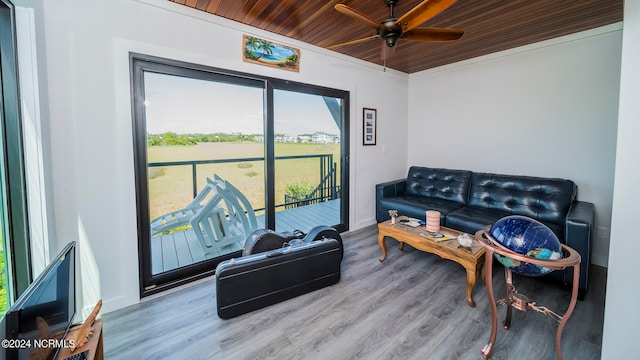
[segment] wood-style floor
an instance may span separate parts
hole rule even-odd
[[[342,279],[338,284],[229,320],[217,318],[214,280],[210,279],[178,291],[103,316],[105,358],[114,359],[483,359],[480,351],[490,337],[491,313],[484,283],[479,282],[474,289],[475,308],[468,307],[465,296],[465,271],[459,264],[405,246],[404,252],[399,250],[394,240],[387,239],[388,255],[383,263],[378,262],[380,252],[377,242],[377,227],[371,227],[344,235],[345,256],[342,265]],[[562,345],[564,359],[600,359],[606,279],[606,269],[594,266],[591,272],[589,290],[584,301],[579,301],[563,332]],[[510,330],[499,329],[492,359],[554,359],[557,321],[539,313],[514,311]],[[568,289],[535,279],[514,275],[514,284],[520,292],[557,312],[564,313],[571,297]],[[494,269],[494,289],[498,298],[504,294],[503,271],[497,265]],[[499,306],[500,315],[504,316],[504,306]]]

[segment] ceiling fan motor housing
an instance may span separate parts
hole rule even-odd
[[[395,47],[397,40],[402,36],[402,30],[400,26],[395,24],[396,18],[391,18],[386,20],[381,24],[385,25],[388,29],[382,28],[379,29],[379,33],[380,37],[384,40],[386,45],[389,47]]]

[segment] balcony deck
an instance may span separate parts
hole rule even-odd
[[[244,244],[236,243],[224,248],[214,250],[207,253],[198,240],[192,229],[151,238],[152,274],[157,274],[172,270],[243,249]],[[297,229],[307,232],[316,225],[334,225],[340,223],[340,199],[283,210],[276,212],[276,232],[290,232]],[[256,217],[259,227],[264,227],[264,215]]]

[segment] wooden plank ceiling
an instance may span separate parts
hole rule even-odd
[[[623,0],[459,0],[443,12],[425,22],[422,26],[464,29],[465,33],[461,39],[448,42],[423,42],[400,39],[396,52],[386,60],[386,66],[407,73],[411,73],[569,34],[623,21]],[[301,41],[323,47],[373,35],[373,30],[337,12],[333,7],[339,3],[343,3],[381,22],[389,17],[389,10],[382,0],[169,0],[177,3]],[[363,43],[339,47],[335,51],[376,64],[383,64],[381,57],[381,39],[374,39]],[[394,11],[396,17],[400,17],[423,0],[400,0]]]

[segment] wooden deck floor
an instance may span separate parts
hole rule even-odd
[[[199,262],[243,249],[244,243],[236,243],[229,246],[217,249],[205,249],[197,239],[193,230],[187,230],[151,238],[152,264],[152,274],[157,274],[193,264]],[[340,200],[331,200],[331,201],[283,210],[276,213],[276,231],[281,232],[297,230],[307,232],[313,227],[319,225],[334,225],[340,223]],[[256,217],[260,227],[264,226],[264,215]]]
[[[334,225],[340,223],[340,200],[338,199],[284,210],[276,212],[276,231],[281,232],[290,232],[294,230],[300,230],[304,232],[308,232],[312,228],[318,225]],[[264,224],[264,216],[258,216],[258,224]]]

